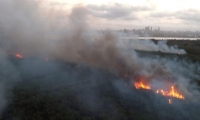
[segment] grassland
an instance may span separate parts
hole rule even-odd
[[[168,40],[167,44],[171,46],[172,45],[178,45],[178,47],[186,50],[187,54],[186,56],[190,59],[195,62],[200,62],[200,40],[193,41],[189,40]],[[155,42],[157,42],[156,40]]]
[[[4,110],[0,120],[40,120],[44,119],[53,120],[170,120],[174,119],[179,120],[198,120],[200,116],[199,104],[190,103],[189,101],[176,100],[172,101],[177,105],[168,105],[167,98],[157,95],[149,91],[138,91],[124,83],[120,83],[121,80],[125,79],[98,69],[79,66],[66,63],[55,63],[60,69],[53,69],[52,65],[45,63],[38,64],[37,66],[33,65],[34,69],[29,70],[19,67],[23,61],[12,59],[13,63],[19,70],[22,75],[21,81],[14,85],[7,97],[7,106]],[[194,62],[200,62],[200,41],[180,41],[175,40],[166,42],[169,45],[177,45],[181,48],[186,50],[187,54],[181,57],[190,59]],[[151,54],[156,54],[162,56],[175,56],[172,54],[166,54],[158,52],[152,52]],[[124,85],[121,90],[117,89],[115,83],[119,83]],[[44,64],[48,71],[46,71],[40,67]],[[97,84],[92,83],[95,79]],[[36,70],[38,74],[34,74],[35,70]],[[113,83],[113,79],[118,81]],[[150,54],[149,51],[144,54]],[[91,79],[91,73],[93,76]],[[76,81],[74,83],[70,81]]]

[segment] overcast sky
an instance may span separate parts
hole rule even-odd
[[[159,27],[163,30],[189,30],[193,31],[200,30],[200,6],[199,8],[200,1],[196,0],[128,0],[98,0],[100,1],[92,0],[74,0],[70,2],[69,0],[46,0],[49,1],[53,1],[52,6],[61,6],[69,8],[77,4],[81,4],[85,6],[90,11],[90,15],[96,19],[95,23],[99,28],[104,29],[122,29],[126,28],[128,29],[139,28],[143,28],[146,26],[151,26],[155,29]]]

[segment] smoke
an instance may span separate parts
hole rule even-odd
[[[6,53],[9,51],[13,53],[21,53],[25,58],[36,57],[47,57],[52,60],[63,61],[70,62],[68,63],[84,64],[106,70],[118,75],[128,75],[132,81],[136,76],[145,76],[155,88],[160,87],[160,84],[165,84],[165,81],[169,79],[179,87],[180,91],[184,93],[188,97],[194,98],[192,97],[200,94],[196,90],[197,86],[195,84],[191,84],[191,81],[199,80],[200,76],[199,77],[200,65],[197,63],[191,63],[185,60],[179,60],[175,58],[162,58],[158,57],[154,58],[144,57],[140,57],[134,49],[153,51],[160,51],[170,53],[180,53],[185,54],[185,51],[174,46],[167,46],[166,42],[162,41],[157,44],[149,40],[145,41],[127,41],[119,37],[115,33],[109,32],[102,34],[94,31],[92,27],[92,22],[96,19],[91,15],[89,10],[83,6],[79,5],[75,6],[72,10],[59,8],[59,10],[45,6],[45,2],[34,0],[0,0],[0,26],[1,52],[2,52],[0,65],[2,65],[4,70],[1,71],[1,82],[0,80],[1,92],[0,98],[2,102],[0,105],[0,110],[4,109],[6,102],[6,97],[3,97],[6,93],[7,80],[3,80],[6,79],[13,82],[21,78],[16,69],[7,58]],[[96,94],[95,92],[91,94]]]
[[[174,45],[175,46],[169,46],[166,44],[167,42],[166,40],[160,41],[159,40],[157,44],[156,45],[153,41],[149,40],[132,40],[122,39],[122,40],[124,43],[126,48],[139,50],[152,51],[158,51],[166,53],[182,54],[186,54],[186,51],[182,49],[179,49],[178,46]]]
[[[0,107],[0,112],[2,112],[2,111],[6,105],[7,101],[6,97],[7,99],[8,95],[7,97],[8,94],[8,90],[9,91],[11,90],[13,85],[17,82],[19,82],[19,73],[18,71],[12,63],[8,60],[7,55],[7,54],[0,49],[0,67],[1,65],[0,70],[0,102],[1,100]]]

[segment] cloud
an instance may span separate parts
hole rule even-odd
[[[174,16],[174,13],[166,12],[152,12],[154,13],[150,13],[150,17],[157,18],[163,18],[170,17]]]
[[[144,6],[129,6],[117,3],[109,5],[94,5],[90,4],[86,6],[93,16],[106,19],[119,19],[130,20],[137,19],[138,13],[141,12],[150,11],[154,9],[154,7]]]
[[[164,12],[166,11],[158,12],[154,12],[149,14],[149,16],[157,19],[160,18],[171,18],[178,19],[184,21],[188,21],[192,22],[190,21],[196,22],[200,22],[200,16],[197,16],[200,14],[200,10],[192,9],[186,9],[188,10],[183,10],[172,12]]]
[[[64,2],[63,3],[61,2],[62,3],[58,2],[50,2],[49,5],[51,6],[55,6],[53,7],[58,6],[59,7],[63,6],[67,6],[69,4]]]
[[[189,10],[185,10],[177,12],[177,18],[182,19],[180,20],[184,20],[191,21],[200,22],[200,18],[199,13],[200,15],[200,10],[192,9],[187,9]]]

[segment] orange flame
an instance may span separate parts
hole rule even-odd
[[[157,90],[156,93],[160,93],[164,96],[167,96],[176,98],[181,99],[185,99],[185,97],[179,93],[174,89],[174,86],[171,86],[170,91],[165,90],[161,89],[162,90]]]
[[[138,82],[134,83],[134,84],[137,90],[138,89],[146,89],[150,90],[152,88],[150,86],[145,84],[142,82]]]
[[[158,94],[158,93],[162,93],[160,94],[164,96],[172,97],[184,100],[186,98],[184,96],[179,93],[175,90],[174,86],[172,86],[171,85],[170,90],[164,90],[162,89],[154,91]],[[151,86],[143,83],[144,82],[135,82],[134,84],[136,89],[144,89],[151,90]],[[169,104],[172,104],[172,99],[171,98],[168,100]]]
[[[15,56],[19,58],[23,58],[24,57],[20,54],[18,52]]]

